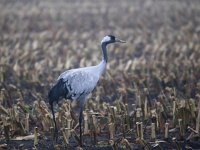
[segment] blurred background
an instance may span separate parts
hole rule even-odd
[[[199,0],[125,0],[87,0],[83,1],[79,0],[59,0],[55,1],[51,0],[23,0],[13,1],[1,0],[0,5],[0,88],[2,96],[0,104],[6,108],[10,108],[23,98],[25,104],[32,109],[30,105],[35,101],[42,100],[47,101],[47,97],[48,91],[60,73],[71,68],[82,67],[99,64],[101,57],[100,42],[105,35],[111,34],[127,42],[126,44],[109,46],[107,71],[100,81],[98,86],[90,99],[94,101],[98,95],[100,98],[100,102],[105,102],[112,103],[117,100],[121,100],[125,103],[137,105],[140,98],[144,101],[146,96],[150,105],[151,105],[169,88],[173,90],[177,99],[192,99],[197,100],[200,92],[200,6]]]
[[[43,85],[48,85],[55,81],[60,72],[68,69],[93,65],[97,64],[101,61],[100,41],[105,35],[112,34],[122,39],[127,41],[127,44],[121,45],[110,46],[108,51],[109,61],[107,75],[103,77],[106,83],[101,84],[105,89],[113,83],[112,88],[108,88],[108,94],[102,93],[105,97],[109,94],[118,95],[117,89],[126,88],[132,88],[135,83],[139,86],[145,87],[152,91],[150,94],[154,97],[168,84],[177,88],[182,92],[189,81],[192,85],[198,83],[199,69],[199,43],[200,25],[199,27],[200,15],[199,4],[198,0],[189,1],[185,0],[165,1],[156,0],[144,1],[135,0],[115,1],[98,0],[92,1],[88,0],[84,1],[46,1],[31,1],[21,0],[19,1],[1,1],[0,8],[0,26],[1,58],[0,62],[4,77],[4,83],[8,82],[23,88],[21,81],[27,82],[38,82]],[[43,98],[47,93],[40,93]],[[194,96],[195,93],[191,93],[187,96]]]

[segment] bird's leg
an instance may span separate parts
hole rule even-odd
[[[81,148],[83,146],[82,139],[82,126],[81,128],[83,117],[83,108],[81,106],[80,111],[79,120],[80,134],[80,144],[79,142]]]
[[[55,128],[54,131],[54,140],[57,141],[58,137],[58,131],[56,122],[54,110],[53,106],[53,102],[51,105],[51,107],[53,118]]]

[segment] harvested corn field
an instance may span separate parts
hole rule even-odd
[[[200,65],[200,2],[196,0],[176,0],[172,1],[166,0],[109,0],[87,0],[83,1],[59,0],[55,1],[23,0],[13,1],[1,0],[0,5],[0,133],[0,149],[80,149],[79,144],[78,103],[67,100],[60,101],[56,106],[56,120],[59,130],[59,137],[57,142],[53,141],[54,126],[47,96],[49,90],[55,82],[59,74],[69,69],[89,66],[98,64],[101,60],[100,42],[105,35],[111,34],[128,42],[122,45],[116,44],[108,47],[108,62],[106,71],[99,81],[98,85],[89,98],[84,110],[84,131],[83,135],[84,143],[83,149],[91,150],[96,149],[132,149],[136,150],[143,149],[147,150],[154,149],[200,149]]]

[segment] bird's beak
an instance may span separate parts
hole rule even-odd
[[[126,43],[126,41],[121,40],[117,38],[115,38],[115,42],[124,43]]]

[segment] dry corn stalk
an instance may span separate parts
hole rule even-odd
[[[137,99],[138,104],[137,104],[140,109],[142,104],[141,100],[141,96],[139,95],[138,94]]]
[[[7,123],[7,120],[5,124],[4,122],[4,134],[6,141],[9,141],[10,139],[10,125],[11,124]]]
[[[92,115],[92,120],[94,127],[96,133],[97,131],[97,122],[96,115]]]
[[[128,104],[125,104],[125,109],[126,109],[125,113],[125,117],[127,128],[127,130],[130,130],[130,119],[129,115]]]
[[[136,122],[136,129],[137,137],[140,139],[144,139],[143,136],[143,123],[141,122]]]
[[[28,134],[29,132],[29,113],[25,113],[25,129],[27,132]]]
[[[132,104],[132,107],[133,111],[136,111],[136,105],[134,104]]]
[[[26,108],[25,107],[22,103],[18,102],[17,105],[17,107],[18,105],[20,109],[21,107],[21,109],[24,113],[28,113]],[[35,121],[32,115],[30,114],[29,113],[29,117],[32,122],[36,122]]]
[[[141,108],[137,108],[136,111],[136,121],[141,121],[143,119],[141,118],[142,116],[141,112],[142,114],[142,109]]]
[[[156,138],[156,127],[155,123],[152,123],[151,126],[151,138],[154,142]]]
[[[88,134],[89,132],[88,119],[88,112],[86,111],[83,112],[84,118],[84,134]]]
[[[24,136],[20,136],[15,138],[14,140],[20,140],[18,141],[25,140],[34,140],[35,136],[34,134],[30,134],[32,135]]]
[[[38,144],[38,128],[36,126],[34,129],[34,146],[35,148]]]
[[[139,138],[137,138],[136,141],[137,144],[142,145],[144,150],[150,150],[151,149],[146,142],[146,141]]]
[[[162,124],[161,119],[162,121],[162,112],[164,111],[163,108],[162,104],[159,102],[156,103],[156,107],[157,121],[157,129],[160,129]]]
[[[108,124],[109,130],[110,140],[113,140],[114,139],[115,131],[114,123],[110,123]]]
[[[116,104],[117,113],[121,112],[120,102],[118,100]]]
[[[78,135],[76,134],[75,130],[72,129],[71,132],[72,137],[74,137],[78,144],[79,142],[80,144],[80,139]]]
[[[8,147],[8,145],[6,144],[0,144],[0,149],[2,150],[6,150]]]
[[[199,108],[198,113],[196,123],[196,130],[199,134],[200,128],[200,110]]]
[[[97,141],[97,139],[96,138],[97,134],[98,130],[97,132],[97,126],[98,128],[97,123],[96,116],[94,115],[92,115],[92,121],[94,129],[93,133],[94,137],[94,141],[96,145]]]
[[[63,137],[65,145],[68,145],[69,143],[69,141],[64,128],[59,129],[61,130]]]
[[[182,119],[178,119],[179,131],[180,137],[183,138],[184,134],[183,120]]]
[[[147,103],[148,105],[147,101],[148,103],[147,98],[145,98],[144,109],[144,119],[145,121],[148,117],[148,108]]]
[[[137,137],[141,139],[140,135],[139,122],[136,122],[136,129]]]
[[[168,139],[169,129],[169,123],[166,122],[165,125],[165,131],[164,138],[167,139]]]
[[[131,150],[131,148],[132,150],[131,145],[127,139],[123,138],[122,139],[120,143],[121,143],[121,144],[126,146],[126,150],[127,149]]]
[[[140,122],[140,133],[141,139],[144,139],[143,128],[143,124],[144,123]]]
[[[0,104],[0,109],[1,115],[3,113],[7,115],[8,115],[8,111],[5,109],[7,108],[5,108],[1,105]]]
[[[65,131],[66,137],[69,141],[69,137],[71,136],[71,129],[67,128],[65,128]]]
[[[173,118],[173,125],[175,125],[175,121],[176,111],[176,101],[173,101],[173,110],[172,114]]]
[[[109,109],[113,117],[113,121],[115,122],[116,118],[115,107],[114,106],[110,106],[110,109]]]
[[[51,137],[54,137],[54,127],[51,126],[49,129],[50,133],[51,133]]]

